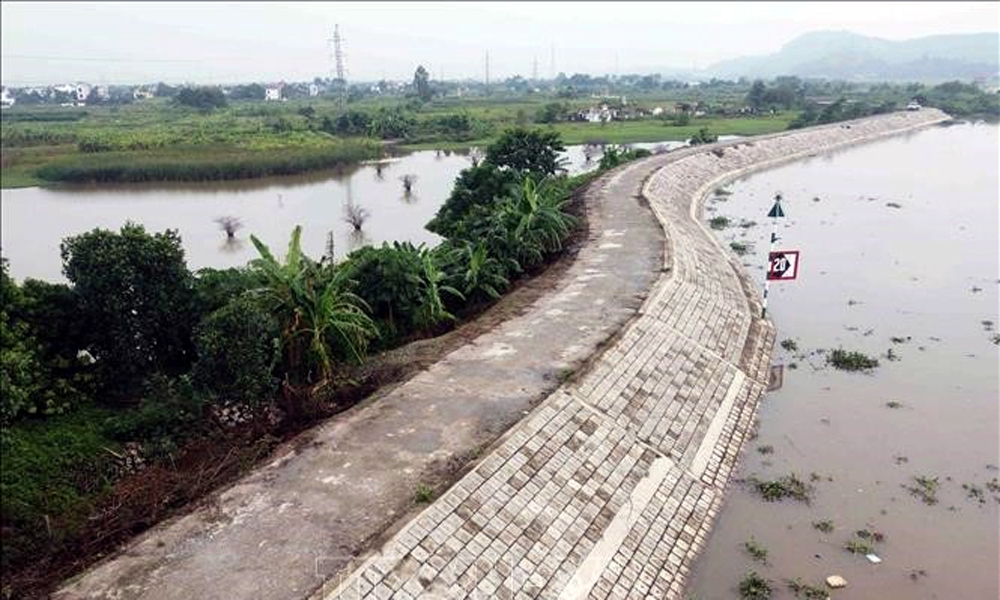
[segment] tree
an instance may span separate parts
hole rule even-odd
[[[422,65],[417,67],[414,75],[413,84],[414,91],[419,98],[424,101],[429,101],[432,97],[433,93],[429,83],[429,75],[425,68]]]
[[[117,233],[102,229],[67,238],[61,244],[63,272],[73,285],[80,303],[81,317],[87,325],[103,383],[113,392],[121,394],[134,391],[133,385],[157,370],[178,370],[186,367],[191,359],[190,321],[193,299],[192,278],[186,267],[181,240],[175,229],[149,235],[142,226],[129,222]]]
[[[175,100],[178,104],[195,108],[206,111],[227,106],[227,101],[225,96],[219,88],[215,87],[184,87],[179,90],[175,96]]]
[[[430,231],[448,238],[465,238],[469,232],[469,221],[476,212],[486,211],[511,193],[519,175],[512,170],[499,168],[494,165],[483,162],[475,166],[462,170],[455,182],[453,189],[449,197],[439,209],[436,215],[425,227]]]
[[[752,86],[746,97],[746,104],[755,109],[759,109],[763,107],[765,102],[765,96],[767,92],[765,84],[760,80],[756,80]]]
[[[553,131],[545,131],[537,129],[516,128],[507,130],[487,148],[485,162],[501,168],[505,167],[522,174],[528,172],[543,176],[555,174],[560,165],[559,153],[565,150],[559,134]]]

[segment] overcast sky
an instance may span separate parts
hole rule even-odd
[[[0,6],[1,79],[5,85],[48,84],[78,80],[96,83],[183,82],[294,81],[332,74],[329,39],[338,23],[343,37],[349,80],[410,79],[417,64],[422,64],[437,78],[483,77],[485,52],[489,51],[491,80],[514,75],[531,76],[535,60],[541,78],[556,72],[616,73],[625,73],[657,70],[703,68],[719,60],[774,52],[797,35],[814,30],[841,29],[894,40],[945,33],[997,32],[1000,8],[998,2],[781,3],[620,3],[616,2],[492,3],[263,3],[15,2],[4,0]]]

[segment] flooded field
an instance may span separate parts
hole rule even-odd
[[[770,228],[766,214],[777,191],[786,198],[777,249],[802,251],[798,280],[771,284],[770,314],[778,330],[774,363],[784,365],[783,388],[765,396],[759,415],[759,436],[749,444],[738,473],[705,551],[690,578],[687,597],[705,599],[735,598],[745,573],[752,569],[772,583],[772,598],[796,598],[786,582],[794,579],[823,589],[826,576],[843,575],[848,587],[828,591],[836,600],[913,598],[992,599],[1000,597],[998,586],[1000,488],[998,484],[998,270],[998,126],[961,124],[938,127],[812,159],[751,176],[728,187],[732,194],[712,196],[704,218],[726,216],[730,223],[718,233],[723,243],[749,243],[744,263],[760,284]],[[750,482],[774,480],[794,474],[806,487],[807,501],[765,501]],[[826,360],[835,349],[862,352],[880,363],[867,373],[836,370]]]
[[[441,238],[423,228],[449,195],[458,173],[471,164],[466,152],[417,151],[379,163],[352,166],[341,170],[262,180],[184,184],[163,184],[7,189],[0,192],[2,216],[2,255],[10,260],[10,274],[19,279],[30,277],[61,282],[60,240],[99,227],[117,229],[128,220],[142,224],[149,230],[179,229],[189,268],[242,266],[257,255],[248,239],[251,232],[275,249],[284,247],[295,224],[303,224],[302,243],[307,254],[317,258],[325,253],[328,233],[333,232],[335,254],[340,257],[361,246],[397,240],[435,245]],[[589,161],[582,146],[569,146],[564,154],[566,170],[572,175],[597,168],[601,156],[600,149],[592,149]],[[364,208],[370,214],[360,234],[344,221],[344,210],[349,202]],[[214,219],[226,216],[237,217],[244,226],[230,244]],[[673,149],[686,145],[682,142],[634,144],[635,147]],[[399,177],[409,174],[418,176],[411,194],[405,194]]]

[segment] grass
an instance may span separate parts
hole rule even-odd
[[[762,577],[755,571],[748,571],[740,582],[738,588],[741,600],[766,600],[770,598],[772,593],[772,587],[770,581]]]
[[[913,476],[913,484],[909,485],[903,485],[902,487],[926,504],[931,505],[937,504],[938,500],[936,495],[939,488],[939,477]]]
[[[827,356],[827,362],[837,369],[851,372],[862,371],[870,371],[879,366],[879,359],[872,358],[858,351],[847,351],[840,349],[835,349]]]
[[[754,477],[747,478],[747,482],[753,490],[765,500],[770,502],[779,501],[789,498],[808,504],[811,500],[814,489],[811,485],[801,480],[793,473],[774,480],[761,480]]]
[[[418,483],[414,496],[414,502],[418,504],[426,504],[431,502],[434,497],[434,491],[432,487],[424,483]]]
[[[107,409],[85,406],[65,415],[49,417],[44,420],[27,420],[5,429],[0,445],[3,467],[0,471],[0,487],[3,500],[0,510],[4,525],[4,567],[9,563],[22,563],[26,558],[42,555],[52,545],[72,536],[83,528],[94,505],[109,489],[113,463],[113,452],[118,450],[119,444],[104,434],[102,425],[113,413]]]

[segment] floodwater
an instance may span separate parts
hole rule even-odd
[[[229,182],[124,185],[10,189],[0,191],[0,252],[10,260],[10,274],[19,280],[27,277],[63,282],[59,245],[63,238],[99,227],[116,230],[129,220],[144,225],[148,231],[179,230],[189,268],[242,266],[258,255],[248,239],[252,233],[279,254],[285,250],[292,228],[302,224],[302,247],[308,256],[318,258],[327,252],[328,233],[333,233],[334,253],[339,258],[364,245],[400,240],[435,246],[441,238],[423,228],[446,199],[459,172],[471,165],[467,152],[420,151],[373,163],[289,177]],[[588,161],[583,146],[568,146],[563,156],[566,170],[573,175],[597,168],[602,154],[594,148]],[[360,233],[344,220],[347,204],[352,203],[369,213]],[[215,219],[229,216],[238,218],[242,225],[234,241],[228,241]],[[638,143],[633,147],[672,149],[686,145],[682,142]],[[400,178],[406,174],[418,176],[410,195],[404,193]]]
[[[758,222],[751,228],[731,227],[719,233],[723,242],[752,241],[755,251],[743,258],[760,284],[770,228],[766,216],[776,192],[783,193],[785,214],[776,250],[801,250],[798,280],[770,284],[770,309],[779,340],[794,339],[798,352],[776,348],[774,362],[784,365],[783,388],[764,397],[759,416],[759,436],[750,442],[735,478],[775,479],[793,472],[816,488],[811,504],[763,501],[739,483],[732,484],[715,528],[692,574],[687,597],[705,599],[737,598],[737,584],[750,568],[772,581],[775,598],[793,598],[784,581],[797,578],[820,587],[827,576],[838,573],[849,581],[847,588],[829,591],[835,600],[936,598],[961,600],[998,599],[1000,490],[985,485],[1000,476],[997,325],[998,320],[998,126],[961,124],[937,127],[758,173],[731,185],[732,196],[709,202],[705,215]],[[879,358],[881,365],[870,374],[834,371],[817,349],[858,350]],[[865,528],[883,533],[886,539],[873,545],[880,565],[843,550],[844,544]],[[938,479],[937,504],[926,504],[902,487],[913,485],[916,476]],[[768,550],[767,565],[754,562],[742,546],[752,538]],[[832,520],[834,531],[824,534],[811,523]],[[964,487],[982,491],[982,502]]]

